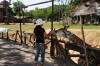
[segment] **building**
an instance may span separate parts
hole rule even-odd
[[[86,1],[86,2],[81,3],[79,6],[76,7],[76,9],[71,13],[72,16],[82,16],[83,19],[82,20],[83,20],[83,23],[88,21],[89,19],[86,18],[90,16],[90,21],[89,22],[94,24],[94,22],[96,22],[98,19],[100,24],[100,20],[99,19],[100,19],[100,2],[96,1],[96,0],[90,0],[90,1]],[[97,19],[98,16],[99,18]]]
[[[11,8],[9,6],[9,2],[5,0],[1,2],[0,3],[0,22],[4,22],[6,17],[8,17],[9,14],[10,16],[10,12]]]
[[[0,22],[3,18],[3,5],[4,4],[0,3]]]

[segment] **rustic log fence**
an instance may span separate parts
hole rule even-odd
[[[5,32],[1,32],[0,35],[1,40],[2,39],[13,40],[13,41],[21,43],[21,39],[22,39],[22,44],[26,44],[30,46],[33,46],[34,44],[34,39],[32,37],[32,33],[27,32],[23,31],[22,32],[22,36],[21,38],[20,32],[19,30],[12,30]]]
[[[55,56],[59,57],[65,60],[72,57],[79,57],[78,64],[82,65],[83,63],[83,66],[86,66],[86,64],[84,52],[84,47],[81,45],[74,43],[67,42],[62,40],[58,40],[54,38],[53,40],[56,41],[54,43],[55,47],[55,51],[56,51],[54,55]],[[89,66],[96,66],[100,65],[99,60],[100,62],[100,56],[99,58],[100,54],[100,49],[95,48],[93,47],[87,46],[87,56],[89,60]],[[71,54],[70,55],[69,50],[71,50],[79,52],[79,54]],[[81,61],[80,62],[80,60],[81,60]],[[67,62],[67,61],[66,60],[66,62]]]

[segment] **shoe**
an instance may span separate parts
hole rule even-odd
[[[34,63],[34,66],[37,66],[37,63]]]
[[[40,66],[44,66],[42,63]]]
[[[40,62],[40,66],[44,66],[44,62]]]

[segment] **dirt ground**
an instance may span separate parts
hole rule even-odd
[[[84,29],[85,39],[86,44],[87,43],[93,47],[100,48],[100,30],[98,29]],[[79,29],[69,29],[69,31],[70,31],[82,39],[82,37],[81,30]]]

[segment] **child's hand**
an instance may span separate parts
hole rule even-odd
[[[49,35],[55,35],[55,31],[53,30],[49,32]]]
[[[45,45],[45,49],[48,49],[48,47],[49,46]]]

